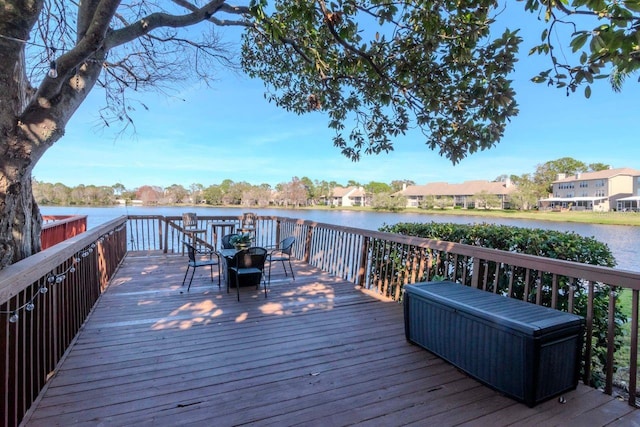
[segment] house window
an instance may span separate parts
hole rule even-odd
[[[581,187],[579,188],[588,188],[588,183],[587,181],[584,181],[580,182],[579,186]]]
[[[595,183],[595,187],[604,187],[605,185],[605,180],[597,180]]]
[[[598,190],[595,192],[595,196],[598,197],[606,197],[605,191],[603,190]]]

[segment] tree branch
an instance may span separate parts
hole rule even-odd
[[[163,27],[176,28],[180,28],[192,25],[207,20],[219,10],[225,0],[216,0],[191,13],[184,15],[172,15],[164,13],[153,13],[124,28],[112,32],[105,41],[105,48],[108,50],[132,41],[143,36],[156,29]]]
[[[41,98],[48,100],[60,92],[61,87],[65,82],[64,76],[69,72],[91,56],[102,47],[111,21],[120,3],[120,0],[101,0],[92,15],[91,23],[83,36],[72,50],[60,56],[56,61],[58,72],[61,78],[45,78],[41,84],[35,98]],[[84,15],[84,12],[91,13],[83,10],[79,15]],[[93,6],[93,3],[83,6],[88,7]]]
[[[319,0],[318,2],[320,5],[323,16],[324,16],[327,27],[333,36],[336,41],[347,50],[363,58],[382,79],[387,80],[388,76],[380,69],[370,56],[363,52],[346,42],[343,38],[339,36],[331,20],[327,9],[324,0]]]

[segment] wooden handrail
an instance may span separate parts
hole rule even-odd
[[[54,245],[84,232],[87,230],[87,215],[67,215],[63,216],[59,215],[46,215],[42,217],[45,222],[42,227],[40,239],[42,251]]]
[[[66,240],[0,271],[0,355],[0,409],[0,425],[12,426],[18,425],[62,357],[126,253],[126,217],[121,217],[94,229]]]

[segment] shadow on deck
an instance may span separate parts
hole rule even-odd
[[[186,257],[130,253],[68,352],[54,377],[25,418],[26,426],[79,425],[162,425],[195,424],[223,426],[234,425],[318,425],[327,426],[357,424],[385,426],[408,425],[519,425],[640,426],[640,413],[623,402],[583,385],[564,396],[566,404],[554,399],[532,408],[505,397],[471,379],[434,355],[405,341],[402,305],[376,298],[350,284],[297,261],[295,282],[284,276],[281,266],[275,267],[268,299],[254,288],[241,288],[241,302],[223,286],[219,291],[216,276],[212,285],[207,269],[198,268],[190,293],[180,287],[186,266]]]

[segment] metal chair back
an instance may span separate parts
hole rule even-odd
[[[232,249],[235,247],[230,243],[231,238],[237,235],[237,233],[232,233],[234,234],[229,234],[222,237],[221,240],[221,245],[222,249]]]
[[[183,224],[183,228],[194,228],[198,226],[197,214],[192,212],[182,213]]]

